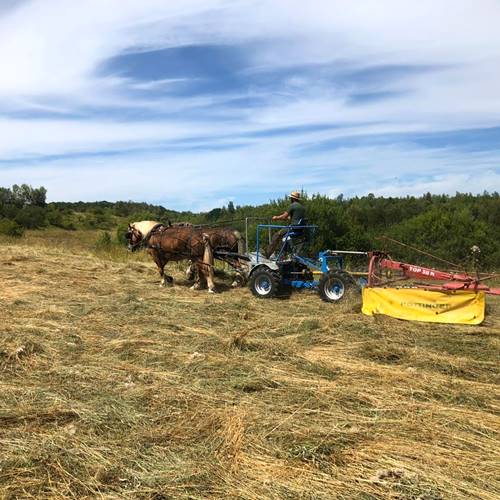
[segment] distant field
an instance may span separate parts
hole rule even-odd
[[[175,287],[160,290],[155,265],[142,255],[130,255],[120,248],[96,249],[97,232],[32,232],[19,241],[0,239],[0,498],[165,498],[442,499],[472,498],[493,500],[500,498],[499,377],[500,299],[488,297],[488,319],[479,327],[415,324],[382,317],[364,317],[356,303],[339,308],[322,302],[315,293],[296,293],[284,300],[258,301],[247,289],[231,290],[229,278],[218,278],[219,295],[189,291],[180,268],[174,267]]]

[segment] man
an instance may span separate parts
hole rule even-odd
[[[290,220],[292,226],[306,225],[306,217],[305,219],[306,212],[305,208],[300,202],[301,197],[299,192],[295,191],[290,194],[290,204],[286,211],[279,215],[272,216],[272,221]],[[283,238],[288,231],[288,229],[282,229],[274,234],[271,243],[264,253],[264,257],[268,258],[272,255]]]

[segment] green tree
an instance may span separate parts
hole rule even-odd
[[[33,205],[27,205],[20,209],[17,213],[15,219],[17,223],[25,228],[30,229],[35,229],[43,227],[47,225],[46,216],[45,210],[41,207]]]

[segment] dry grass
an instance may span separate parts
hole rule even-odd
[[[161,291],[153,264],[136,257],[111,260],[94,254],[82,244],[81,234],[74,233],[70,242],[35,243],[32,236],[20,244],[3,241],[0,259],[0,488],[0,498],[298,498],[393,499],[499,498],[498,407],[498,350],[500,327],[500,300],[489,299],[490,315],[481,327],[440,326],[361,316],[356,307],[337,309],[310,293],[295,293],[287,300],[257,301],[247,289],[231,290],[218,278],[223,292],[214,296],[188,290],[177,271],[178,285]]]

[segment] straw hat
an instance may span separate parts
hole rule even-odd
[[[292,191],[290,194],[290,198],[297,199],[295,200],[300,200],[301,195],[300,194],[300,193],[296,191]]]

